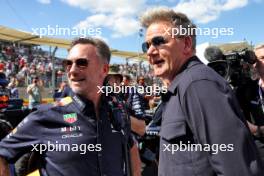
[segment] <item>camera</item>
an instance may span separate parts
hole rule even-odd
[[[240,51],[235,51],[230,53],[224,54],[222,52],[219,48],[215,47],[210,47],[205,50],[205,56],[208,61],[209,61],[208,66],[212,68],[213,69],[230,83],[230,85],[234,87],[238,87],[245,84],[250,80],[251,80],[251,67],[256,61],[256,57],[253,51],[248,49],[244,49]]]
[[[242,61],[246,63],[253,64],[255,63],[257,58],[256,58],[255,54],[252,50],[244,49],[243,50],[239,52],[235,52],[227,54],[224,55],[227,61],[228,60],[238,60]]]

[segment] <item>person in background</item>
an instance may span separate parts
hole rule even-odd
[[[127,91],[122,94],[122,97],[126,103],[128,107],[129,112],[131,121],[131,127],[133,132],[140,136],[143,136],[145,133],[145,128],[146,126],[144,117],[145,113],[144,101],[142,96],[138,93],[136,87],[132,85],[131,84],[131,79],[129,75],[124,75],[123,78],[123,82],[122,80],[121,86],[126,87],[126,88],[123,88]],[[130,87],[130,86],[133,88],[127,88]]]
[[[10,98],[18,99],[19,97],[19,92],[17,87],[18,85],[18,79],[17,81],[16,77],[11,77],[10,82],[7,87],[10,91]]]
[[[64,82],[63,86],[63,90],[60,96],[60,98],[65,98],[63,97],[71,96],[73,92],[72,91],[67,81],[62,81]]]
[[[35,108],[39,105],[41,104],[42,98],[42,87],[39,82],[39,78],[36,76],[34,76],[32,80],[32,84],[30,84],[27,88],[27,92],[29,96],[29,109],[31,109]]]
[[[144,102],[144,106],[145,110],[149,109],[149,107],[150,109],[149,102],[153,97],[153,92],[148,93],[147,90],[147,86],[145,82],[145,78],[143,76],[139,76],[137,80],[137,86],[142,86],[144,88],[144,92],[140,93],[140,94],[142,97]]]
[[[238,88],[236,91],[237,96],[243,112],[246,118],[251,132],[254,136],[254,140],[259,150],[262,161],[264,161],[264,98],[263,100],[264,94],[264,44],[260,44],[255,47],[254,51],[257,59],[255,64],[253,65],[254,75],[256,76],[256,80],[254,81],[249,82],[243,86]]]
[[[54,101],[56,101],[60,100],[60,99],[71,95],[71,90],[69,86],[68,85],[67,81],[62,81],[60,84],[59,89],[55,91],[54,95],[53,96]]]

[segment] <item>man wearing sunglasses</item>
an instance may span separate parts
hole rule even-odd
[[[214,176],[218,175],[229,176],[236,176],[263,175],[262,165],[258,156],[255,145],[231,88],[225,80],[214,71],[205,65],[195,56],[196,38],[195,32],[189,32],[195,30],[196,26],[191,22],[185,14],[177,13],[172,10],[164,8],[155,8],[147,11],[141,16],[141,24],[146,30],[146,41],[142,45],[143,52],[147,54],[148,61],[152,65],[155,75],[161,78],[168,87],[168,92],[162,96],[162,103],[164,107],[162,111],[162,122],[160,134],[159,176],[193,176],[197,175],[202,176]]]
[[[131,158],[135,158],[135,153],[138,151],[130,137],[130,131],[129,126],[117,128],[118,125],[114,118],[121,117],[126,115],[121,106],[115,107],[109,102],[107,97],[98,90],[98,86],[102,87],[104,80],[108,73],[111,53],[109,47],[102,41],[98,39],[88,38],[80,38],[72,42],[67,60],[64,61],[64,65],[72,92],[71,97],[66,97],[54,106],[49,106],[41,107],[35,112],[31,114],[9,135],[0,142],[0,176],[8,176],[7,162],[12,163],[20,156],[34,147],[34,151],[40,152],[40,166],[39,170],[42,176],[48,176],[120,176],[129,175],[129,159],[127,154],[130,149],[131,153]],[[138,170],[133,175],[140,175]],[[133,161],[131,165],[138,166]]]

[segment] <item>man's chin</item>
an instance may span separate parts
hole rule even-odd
[[[72,91],[76,94],[83,95],[84,93],[84,91],[82,89],[74,87],[72,87]]]
[[[155,71],[154,69],[154,75],[157,77],[161,77],[161,79],[164,75],[164,71],[158,70]]]

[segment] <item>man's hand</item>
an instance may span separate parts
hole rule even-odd
[[[256,135],[257,131],[257,126],[256,126],[248,121],[247,122],[247,123],[251,133],[254,135]]]
[[[27,93],[30,94],[34,93],[32,92],[32,88],[35,87],[33,85],[29,85],[27,89]]]
[[[253,124],[248,121],[247,122],[248,126],[252,134],[258,137],[263,137],[264,135],[264,126],[257,126]]]
[[[4,158],[0,157],[0,176],[10,176],[10,172],[8,163],[7,162]]]
[[[132,174],[133,172],[132,176],[141,176],[141,162],[139,154],[138,148],[136,144],[135,143],[131,149],[130,150],[131,162],[132,170]]]

